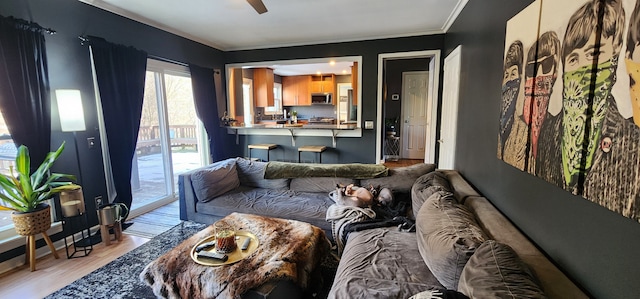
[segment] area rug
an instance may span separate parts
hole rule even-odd
[[[100,268],[79,279],[67,286],[49,295],[45,299],[108,298],[156,298],[151,289],[139,279],[139,275],[147,264],[166,252],[180,244],[184,240],[206,227],[206,224],[184,221],[146,243]],[[334,254],[330,254],[322,263],[319,270],[322,276],[322,286],[313,294],[315,298],[326,298],[337,268],[337,261]]]

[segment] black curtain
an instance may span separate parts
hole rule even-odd
[[[130,47],[114,44],[97,37],[89,37],[88,40],[91,48],[103,113],[114,183],[117,194],[115,202],[123,203],[130,208],[132,201],[131,181],[132,161],[136,146],[143,102],[147,56],[146,52]]]
[[[27,146],[29,150],[33,169],[40,165],[50,150],[51,135],[50,96],[45,40],[43,32],[54,33],[50,29],[45,29],[36,24],[10,17],[0,16],[0,109],[12,138],[16,146],[23,145]]]
[[[196,65],[189,64],[196,111],[198,117],[203,123],[209,138],[210,154],[213,162],[222,160],[228,158],[223,142],[224,134],[224,128],[220,127],[220,121],[218,111],[215,85],[214,82],[214,70]]]

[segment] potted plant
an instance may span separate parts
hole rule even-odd
[[[10,169],[10,175],[0,174],[0,210],[13,210],[12,216],[17,234],[28,236],[47,231],[51,225],[50,208],[45,202],[58,193],[79,187],[71,182],[57,181],[64,178],[75,180],[75,176],[67,174],[50,173],[50,169],[64,149],[64,141],[55,152],[49,152],[35,172],[30,173],[31,162],[28,148],[22,145],[18,148],[15,163],[15,174],[13,165]]]

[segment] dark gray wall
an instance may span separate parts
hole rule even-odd
[[[640,258],[636,255],[640,254],[640,224],[563,190],[551,184],[514,168],[496,158],[499,109],[501,94],[502,64],[505,39],[506,21],[532,2],[528,0],[509,1],[495,0],[470,1],[445,36],[445,56],[457,46],[462,44],[462,62],[456,157],[456,167],[481,193],[487,197],[579,284],[596,298],[637,298],[640,293]]]
[[[98,224],[93,199],[97,195],[107,199],[99,135],[93,84],[88,47],[80,44],[79,35],[90,35],[102,37],[112,42],[135,47],[153,55],[185,63],[192,63],[207,67],[224,69],[222,52],[212,48],[90,6],[74,0],[2,0],[0,4],[0,15],[11,16],[35,22],[44,27],[57,31],[56,35],[47,35],[46,41],[51,91],[62,88],[79,89],[82,94],[87,131],[77,133],[80,163],[82,174],[81,182],[87,204],[88,214],[91,224]],[[52,105],[52,149],[57,148],[62,141],[66,141],[66,149],[54,167],[57,172],[78,174],[73,134],[61,132],[56,105]],[[24,253],[24,247],[0,254],[0,261],[9,259]],[[88,149],[86,138],[95,136],[97,143],[93,149]],[[52,237],[57,240],[63,236],[59,234]]]
[[[362,56],[362,97],[361,101],[362,109],[361,126],[367,120],[377,121],[377,82],[378,54],[385,53],[404,52],[442,49],[444,39],[444,35],[423,36],[377,40],[290,47],[226,52],[226,63],[235,63],[296,59],[347,56]],[[375,163],[382,157],[375,157],[375,130],[363,130],[362,138],[337,138],[337,147],[323,154],[323,163],[346,163],[350,162]],[[332,146],[331,137],[296,137],[296,146],[291,146],[291,137],[269,136],[247,136],[241,135],[239,139],[239,154],[247,155],[246,145],[252,143],[278,143],[280,147],[271,158],[288,160],[293,157],[297,160],[297,147],[310,144]],[[266,155],[260,157],[266,159]]]

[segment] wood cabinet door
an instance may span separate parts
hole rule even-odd
[[[352,104],[357,106],[358,102],[358,96],[357,98],[358,92],[358,62],[354,62],[353,66],[351,68],[351,75],[352,91]]]
[[[269,68],[259,68],[254,70],[253,78],[254,90],[254,100],[257,107],[265,107],[274,106],[274,79],[273,70]]]
[[[310,93],[322,93],[323,91],[323,82],[315,79],[316,78],[313,78],[310,83],[310,85],[309,89]]]
[[[298,89],[298,78],[295,76],[282,76],[283,99],[283,106],[293,106],[297,105]]]
[[[305,76],[296,76],[300,78],[298,78],[298,96],[297,105],[302,106],[312,105],[311,104],[311,96],[310,87],[311,77],[307,75]]]

